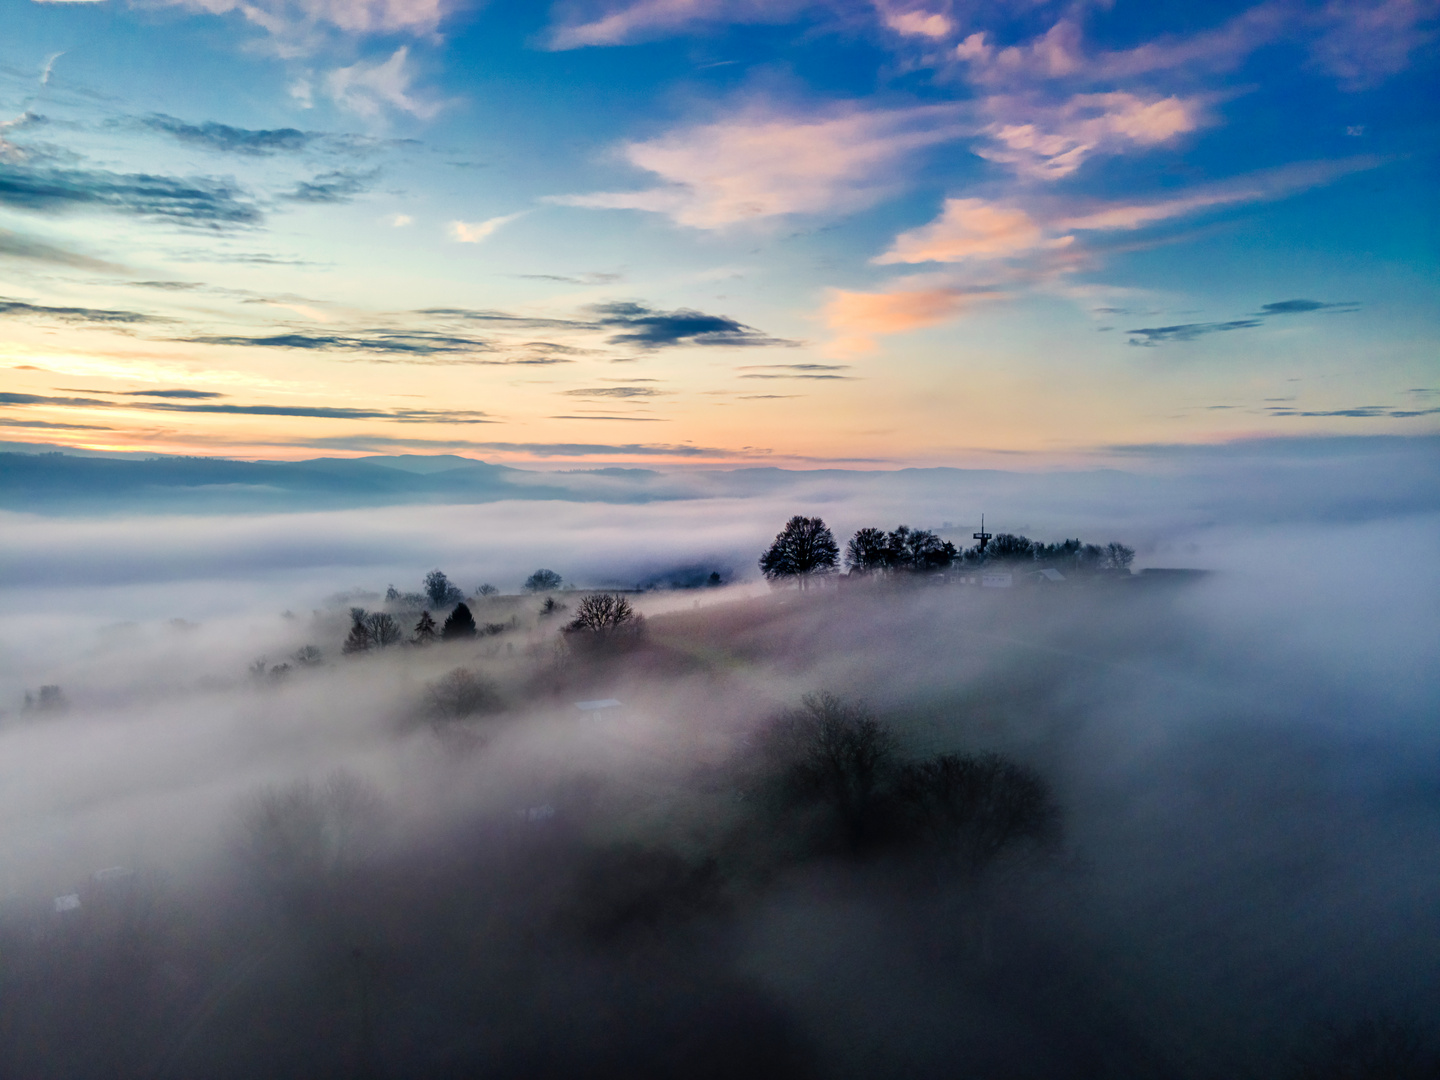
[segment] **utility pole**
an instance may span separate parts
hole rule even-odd
[[[992,538],[992,534],[985,531],[984,520],[984,516],[982,513],[982,522],[980,531],[972,535],[972,538],[979,541],[980,554],[983,555],[987,543]]]

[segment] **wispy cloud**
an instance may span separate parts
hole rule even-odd
[[[310,146],[318,136],[314,134],[291,128],[254,130],[234,127],[213,121],[191,124],[165,114],[155,114],[144,118],[140,122],[144,127],[167,134],[186,144],[198,146],[220,153],[234,153],[253,156],[268,156],[283,152],[298,152]]]
[[[1216,333],[1257,328],[1269,317],[1308,314],[1318,312],[1348,313],[1358,310],[1359,305],[1352,302],[1325,302],[1307,299],[1294,299],[1264,304],[1252,317],[1219,322],[1193,323],[1126,330],[1132,337],[1127,344],[1144,347],[1152,347],[1172,342],[1185,342]]]
[[[898,235],[890,249],[873,261],[879,264],[938,262],[951,263],[971,259],[995,259],[1027,254],[1039,249],[1061,247],[1074,242],[1071,236],[1052,237],[1023,209],[988,202],[978,198],[948,198],[939,218],[930,224]]]
[[[452,5],[439,0],[159,0],[214,15],[238,12],[250,22],[274,36],[281,44],[281,52],[292,53],[304,50],[321,28],[353,35],[389,34],[407,34],[426,37],[434,35]]]
[[[655,139],[627,144],[621,152],[630,163],[661,178],[665,185],[636,191],[553,197],[550,201],[572,206],[640,210],[668,215],[679,224],[707,230],[784,215],[844,212],[867,206],[904,185],[900,166],[914,151],[956,138],[962,131],[956,106],[940,105],[878,111],[852,101],[815,114],[794,113],[772,105],[756,104],[722,120],[680,129]]]
[[[649,387],[629,386],[612,386],[608,387],[574,389],[560,392],[566,395],[571,396],[591,398],[616,398],[620,399],[647,398],[661,396],[664,392]]]
[[[811,5],[811,0],[617,0],[580,0],[561,7],[547,37],[548,47],[561,50],[592,46],[612,46],[650,39],[704,25],[718,25],[730,22],[784,22]]]
[[[1220,322],[1192,323],[1126,330],[1128,334],[1133,335],[1128,343],[1135,346],[1153,347],[1166,343],[1180,341],[1192,341],[1200,337],[1218,333],[1254,328],[1262,325],[1259,319],[1240,319]]]
[[[254,404],[250,405],[204,402],[150,401],[117,401],[92,398],[60,397],[0,392],[0,407],[44,407],[139,410],[184,413],[296,417],[339,420],[366,420],[383,419],[404,423],[491,423],[487,413],[471,410],[381,409],[293,405]]]
[[[122,324],[163,323],[173,321],[168,318],[132,311],[63,306],[39,305],[27,302],[0,298],[0,317],[7,316],[29,317],[73,323]]]
[[[356,196],[368,190],[370,182],[378,175],[376,171],[359,173],[342,170],[336,170],[317,175],[308,181],[302,181],[289,191],[282,194],[281,198],[295,202],[317,204],[336,204],[349,202]]]
[[[832,289],[822,315],[834,337],[827,347],[831,353],[842,356],[874,351],[878,336],[900,333],[942,324],[980,304],[1000,298],[1002,294],[994,290],[978,290],[940,283],[917,282],[899,282],[886,291],[864,292]]]
[[[377,119],[391,109],[423,119],[431,119],[443,109],[445,103],[418,93],[412,88],[415,76],[410,63],[408,46],[400,46],[386,61],[363,61],[331,71],[324,79],[325,90],[339,107],[368,119]]]
[[[520,211],[511,214],[493,217],[480,222],[471,223],[459,220],[450,221],[448,228],[451,239],[462,243],[481,243],[503,226],[524,216],[528,211]]]
[[[207,335],[181,339],[192,343],[238,347],[350,353],[363,353],[396,357],[426,358],[493,352],[493,342],[480,339],[422,330],[375,329],[333,334],[291,332],[263,335]]]
[[[100,170],[71,169],[28,165],[0,160],[0,207],[40,213],[57,213],[87,210],[105,210],[152,218],[184,226],[215,229],[258,224],[264,217],[255,202],[234,181],[205,178],[180,178],[147,174],[124,174]]]
[[[975,149],[985,159],[1009,166],[1027,178],[1053,181],[1072,175],[1090,156],[1124,154],[1164,145],[1198,129],[1207,119],[1202,99],[1115,91],[1104,93],[1076,94],[1054,105],[1014,96],[992,96],[983,102],[983,110],[995,118],[983,130],[988,141]]]

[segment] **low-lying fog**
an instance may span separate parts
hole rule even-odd
[[[615,506],[528,502],[240,518],[6,519],[3,544],[13,575],[0,607],[0,1075],[19,1077],[1254,1077],[1435,1075],[1440,972],[1440,518],[1425,513],[1333,527],[1301,522],[1197,528],[1142,522],[1137,565],[1208,567],[1213,575],[1166,585],[1104,577],[1005,589],[883,581],[776,591],[759,582],[754,559],[791,512],[823,513],[843,542],[858,525],[896,526],[894,507],[782,504],[779,499]],[[419,608],[383,592],[415,593],[437,565],[471,598],[478,637],[343,654],[351,606],[393,612],[408,638]],[[556,615],[518,585],[539,566],[583,587],[722,577],[724,585],[634,594],[644,633],[597,644],[562,632],[584,593],[558,591]],[[1137,541],[1128,531],[1026,522],[1034,538]]]

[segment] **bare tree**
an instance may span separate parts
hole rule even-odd
[[[373,645],[379,648],[384,648],[399,642],[402,637],[400,626],[391,614],[381,612],[374,612],[366,616],[365,625]]]

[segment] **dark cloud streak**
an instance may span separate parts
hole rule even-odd
[[[144,127],[170,135],[180,141],[218,152],[260,156],[267,156],[282,152],[297,152],[310,146],[318,136],[292,128],[257,130],[238,128],[216,122],[190,124],[165,114],[154,114],[139,121]]]

